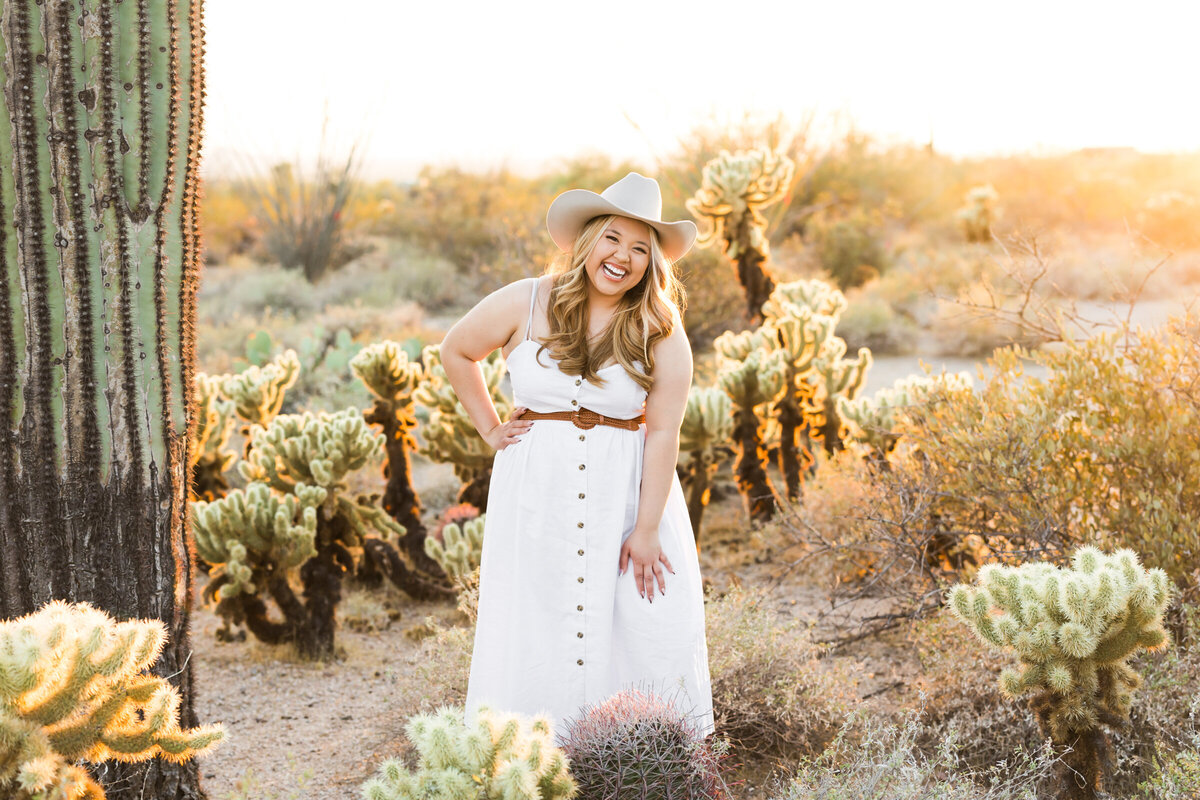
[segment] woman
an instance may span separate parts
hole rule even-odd
[[[632,686],[673,700],[707,735],[713,728],[700,567],[683,494],[675,471],[679,432],[691,381],[692,361],[678,306],[682,292],[672,266],[694,243],[697,227],[690,221],[662,222],[660,190],[656,181],[632,172],[600,194],[576,189],[558,196],[546,215],[550,235],[567,256],[544,276],[515,282],[485,297],[448,332],[441,347],[442,362],[454,390],[482,437],[497,450],[490,485],[482,556],[478,616],[466,707],[468,721],[478,706],[551,717],[559,734],[582,708]],[[501,421],[489,397],[478,362],[501,347],[512,381],[516,406],[511,420]]]

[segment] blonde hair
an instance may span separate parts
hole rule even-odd
[[[594,218],[584,225],[577,238],[572,252],[557,259],[546,272],[553,276],[548,313],[550,332],[536,354],[547,348],[563,373],[579,375],[597,385],[604,385],[596,370],[612,356],[640,386],[648,391],[653,383],[654,361],[651,350],[657,341],[671,334],[675,324],[675,310],[680,320],[686,305],[685,289],[676,274],[675,264],[663,253],[656,231],[650,225],[650,256],[648,266],[639,283],[625,292],[603,336],[589,348],[587,337],[589,281],[585,266],[587,260],[616,215],[605,215]],[[644,371],[634,367],[638,362],[644,367]]]

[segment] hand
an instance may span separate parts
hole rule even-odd
[[[526,411],[526,407],[515,407],[509,421],[502,422],[487,432],[483,434],[484,441],[495,450],[502,450],[509,445],[520,441],[519,436],[528,432],[533,424],[533,420],[520,420],[515,418]]]
[[[646,598],[652,603],[656,579],[660,590],[665,596],[665,582],[662,566],[664,565],[674,575],[674,570],[661,548],[657,531],[643,533],[635,530],[624,542],[620,551],[619,566],[619,574],[623,574],[631,560],[633,564],[634,581],[640,596]]]

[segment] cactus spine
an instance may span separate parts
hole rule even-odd
[[[223,376],[221,391],[234,403],[237,414],[251,425],[268,426],[281,411],[287,389],[294,385],[299,377],[300,367],[299,360],[294,350],[289,349],[264,366],[251,365],[244,372],[233,375]]]
[[[397,342],[385,341],[364,347],[350,362],[351,371],[364,383],[375,398],[374,406],[363,414],[368,423],[379,425],[385,438],[384,445],[387,460],[383,471],[387,482],[382,501],[383,509],[406,530],[400,544],[417,569],[433,574],[437,574],[437,566],[426,553],[427,532],[421,518],[421,502],[411,480],[410,453],[417,448],[412,433],[417,424],[414,412],[413,394],[424,378],[424,369],[420,363],[409,362],[407,354]]]
[[[196,417],[197,421],[195,433],[190,451],[192,498],[212,501],[226,495],[230,487],[224,473],[237,458],[236,454],[225,449],[232,431],[234,420],[234,403],[222,396],[220,388],[225,376],[212,376],[197,372],[195,379]]]
[[[462,579],[480,566],[486,514],[465,521],[461,524],[451,522],[442,529],[442,538],[429,537],[424,541],[427,554],[438,563],[450,578],[457,581]]]
[[[724,151],[703,167],[701,188],[684,204],[695,217],[709,220],[709,229],[697,240],[701,247],[720,240],[726,254],[736,265],[738,277],[746,295],[748,316],[752,322],[761,319],[762,307],[774,289],[774,281],[765,266],[770,255],[766,233],[767,223],[760,210],[783,199],[790,186],[795,164],[785,155],[768,150],[739,151],[735,154]]]
[[[1103,726],[1119,727],[1128,721],[1132,695],[1142,679],[1127,662],[1138,650],[1164,647],[1168,640],[1162,621],[1172,590],[1166,573],[1159,569],[1145,570],[1134,552],[1122,549],[1108,556],[1092,546],[1074,552],[1069,570],[1044,563],[1028,563],[1014,568],[989,563],[979,570],[976,586],[956,585],[949,594],[950,608],[982,642],[998,649],[1014,649],[1022,664],[1021,671],[1006,670],[1001,677],[1002,690],[1010,697],[1032,692],[1031,705],[1044,732],[1056,743],[1073,748],[1064,758],[1059,797],[1092,798],[1101,790],[1110,747]],[[1077,784],[1076,775],[1082,775],[1086,785]]]
[[[201,0],[79,3],[42,0],[6,0],[0,7],[0,58],[4,100],[0,107],[0,420],[0,618],[28,614],[53,599],[91,602],[120,618],[160,619],[170,635],[155,669],[180,688],[182,717],[192,717],[188,624],[193,569],[185,534],[190,420],[193,416],[195,307],[200,251],[198,213],[203,85],[203,29]],[[155,761],[103,765],[93,773],[112,798],[153,797],[167,799],[200,796],[196,766]]]
[[[738,484],[751,520],[764,521],[771,519],[776,511],[775,494],[766,472],[767,457],[763,439],[763,423],[758,408],[777,401],[785,391],[786,365],[783,354],[778,351],[768,351],[757,345],[761,338],[758,334],[742,335],[726,333],[713,342],[719,354],[719,381],[721,388],[729,397],[734,408],[734,426],[732,435],[739,453],[735,469]],[[736,357],[745,352],[744,358]]]
[[[144,761],[158,756],[179,763],[212,749],[224,736],[219,725],[182,730],[179,726],[180,695],[163,679],[144,673],[159,656],[166,641],[166,629],[159,620],[132,620],[116,623],[108,615],[85,603],[73,604],[55,600],[33,614],[0,623],[0,648],[5,669],[0,670],[0,792],[15,800],[32,800],[45,797],[105,799],[105,792],[77,762]]]
[[[433,461],[453,464],[456,475],[464,484],[458,495],[458,502],[470,503],[481,511],[485,511],[492,466],[496,454],[479,435],[465,410],[455,395],[440,361],[440,346],[430,345],[422,353],[429,379],[415,390],[414,397],[417,402],[431,409],[430,420],[420,431],[427,445],[419,451]],[[499,351],[493,351],[480,365],[492,400],[500,417],[505,420],[512,411],[512,403],[499,391],[504,372],[503,359]]]
[[[729,445],[733,429],[732,403],[728,395],[717,387],[693,387],[690,391],[680,432],[680,450],[684,474],[682,483],[687,496],[689,516],[698,548],[703,512],[709,501],[712,478],[720,464],[734,453]]]
[[[479,800],[569,800],[577,795],[577,788],[569,773],[566,757],[553,743],[549,721],[540,715],[527,724],[518,715],[500,714],[481,706],[473,727],[464,724],[461,709],[443,708],[434,713],[415,716],[406,724],[406,733],[418,751],[417,771],[411,772],[399,761],[389,760],[380,767],[378,776],[362,785],[361,800],[435,800],[439,798],[475,798]]]

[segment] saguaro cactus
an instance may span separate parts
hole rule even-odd
[[[5,0],[0,7],[0,59],[4,101],[0,106],[0,461],[0,618],[29,614],[52,599],[92,602],[120,619],[160,619],[170,638],[153,670],[180,688],[183,723],[193,725],[189,626],[192,568],[185,527],[194,364],[195,302],[200,250],[198,212],[203,83],[201,0],[77,3],[60,0]],[[113,798],[194,798],[200,794],[195,765],[155,761],[136,764],[104,764],[92,773]]]
[[[180,695],[167,681],[144,672],[159,657],[166,640],[166,628],[158,620],[132,620],[119,623],[88,604],[53,601],[35,613],[0,623],[0,653],[4,653],[4,669],[0,671],[0,793],[15,800],[49,798],[105,800],[104,791],[77,762],[84,760],[95,763],[111,759],[142,761],[159,756],[174,762],[184,762],[213,748],[224,736],[219,725],[182,730],[179,725]]]
[[[419,756],[416,771],[411,773],[400,761],[390,760],[381,765],[378,776],[362,785],[362,800],[432,800],[436,798],[477,798],[481,800],[569,800],[577,795],[577,788],[569,773],[565,756],[553,743],[550,725],[545,717],[535,717],[529,722],[514,714],[500,714],[482,706],[473,727],[464,724],[461,709],[443,708],[434,713],[415,716],[405,726],[408,737],[416,747]]]
[[[368,423],[379,425],[384,435],[384,446],[387,457],[383,472],[387,481],[382,500],[384,510],[407,530],[400,544],[420,569],[432,572],[437,570],[425,550],[426,530],[421,520],[420,498],[412,484],[410,454],[417,446],[412,434],[417,422],[414,412],[413,394],[424,378],[424,368],[420,363],[409,362],[407,354],[397,342],[386,341],[367,346],[350,361],[350,367],[375,397],[374,406],[363,415]]]
[[[721,463],[733,454],[730,440],[733,429],[732,404],[729,395],[717,387],[693,387],[690,391],[680,432],[680,452],[684,470],[683,487],[687,495],[687,502],[691,524],[698,548],[703,512],[709,501],[712,477]]]
[[[704,166],[702,187],[684,204],[695,217],[710,220],[709,228],[697,241],[702,247],[716,240],[721,241],[726,254],[736,265],[738,277],[746,295],[748,316],[753,321],[761,320],[762,306],[776,285],[765,265],[770,254],[766,233],[767,221],[760,212],[764,208],[782,199],[790,187],[795,165],[786,155],[768,150],[751,150],[734,154],[724,151]]]
[[[1127,662],[1138,650],[1163,647],[1168,639],[1161,620],[1172,590],[1167,574],[1159,569],[1146,570],[1131,550],[1121,550],[1108,556],[1092,546],[1075,551],[1070,570],[1043,563],[1028,563],[1014,568],[989,563],[979,570],[976,586],[957,585],[950,591],[950,609],[986,644],[999,649],[1015,649],[1022,665],[1021,671],[1007,670],[1001,675],[1001,689],[1011,697],[1033,692],[1031,705],[1044,732],[1056,743],[1072,747],[1064,757],[1058,797],[1093,798],[1101,788],[1110,750],[1104,726],[1119,727],[1128,721],[1132,695],[1142,679]]]
[[[466,411],[455,395],[440,361],[440,347],[432,344],[423,350],[428,379],[414,391],[415,401],[431,409],[430,421],[420,431],[427,445],[419,451],[434,461],[453,464],[456,476],[465,484],[458,494],[458,501],[470,503],[485,512],[491,471],[495,453],[476,431]],[[481,363],[485,382],[501,419],[508,418],[513,405],[499,390],[504,371],[503,358],[495,351]]]

